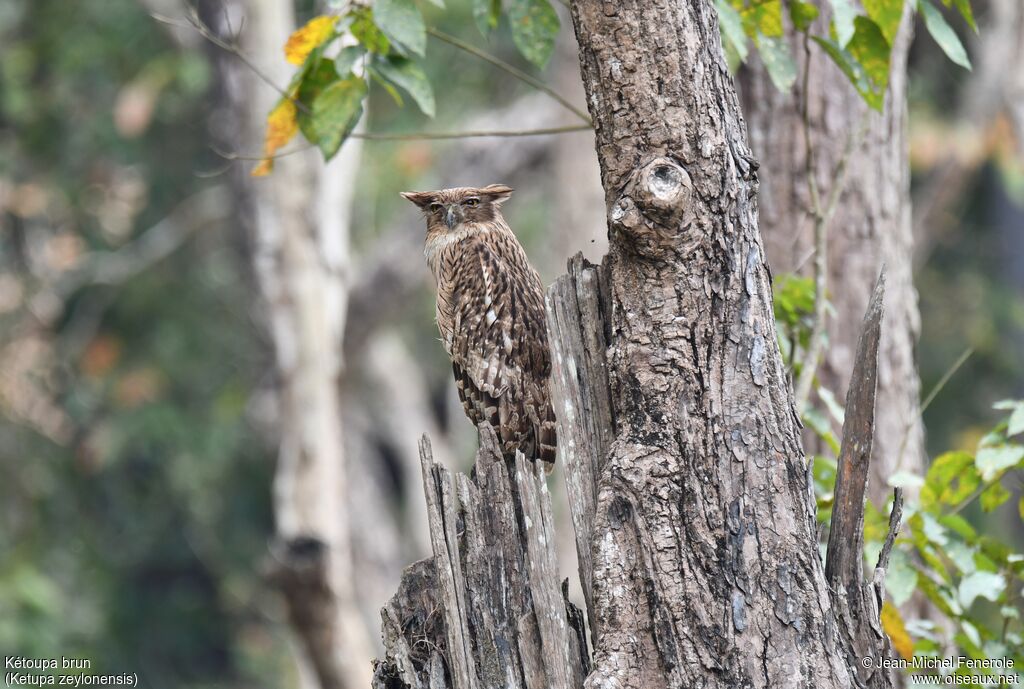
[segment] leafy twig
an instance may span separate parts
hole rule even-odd
[[[592,125],[590,117],[544,83],[521,70],[478,48],[458,38],[432,27],[427,29],[427,33],[438,39],[460,49],[501,69],[527,84],[548,95],[587,123]]]
[[[814,222],[814,270],[815,286],[813,324],[808,347],[802,360],[800,373],[795,390],[795,400],[798,413],[802,413],[808,401],[820,358],[824,349],[826,328],[828,273],[828,235],[829,223],[834,213],[845,185],[849,159],[866,131],[870,115],[866,110],[857,128],[849,133],[844,149],[832,177],[832,183],[826,203],[823,208],[817,181],[810,130],[809,99],[808,87],[809,81],[810,49],[809,40],[805,34],[804,41],[805,56],[801,115],[805,149],[805,171],[811,203],[811,211]]]

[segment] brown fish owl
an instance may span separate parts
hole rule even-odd
[[[481,188],[454,188],[436,191],[406,192],[401,195],[423,210],[427,223],[425,255],[437,286],[436,318],[444,347],[452,361],[457,390],[467,416],[476,425],[486,420],[495,430],[506,455],[511,456],[519,449],[529,459],[542,461],[549,472],[554,463],[556,439],[555,421],[549,395],[551,361],[547,338],[542,283],[525,252],[499,210],[514,190],[504,185],[491,185]]]

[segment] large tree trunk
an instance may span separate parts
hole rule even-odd
[[[747,147],[736,94],[721,56],[715,12],[710,3],[695,0],[662,4],[624,2],[614,5],[577,0],[572,8],[609,215],[610,251],[600,270],[577,267],[571,279],[555,288],[553,322],[561,446],[567,454],[588,438],[601,456],[566,459],[569,470],[587,464],[596,480],[593,519],[584,513],[576,524],[590,524],[591,589],[589,595],[595,641],[595,666],[587,686],[645,687],[716,686],[888,686],[887,675],[857,667],[856,656],[881,656],[875,595],[860,580],[860,557],[837,551],[828,582],[817,548],[813,502],[789,386],[776,345],[769,278],[758,233],[756,164]],[[598,366],[580,366],[572,341],[593,341],[596,330],[608,340],[589,354]],[[591,405],[575,405],[574,377],[588,370]],[[598,305],[573,327],[572,296],[581,304]],[[610,418],[582,419],[588,409],[603,410],[605,398]],[[575,428],[580,424],[612,429],[605,437]],[[607,370],[607,395],[602,394],[601,367]]]
[[[834,213],[827,225],[827,270],[828,298],[835,310],[826,321],[827,345],[818,373],[822,385],[843,399],[849,384],[860,319],[883,261],[886,265],[888,301],[882,335],[876,437],[869,495],[880,506],[890,494],[886,479],[899,469],[924,473],[923,436],[919,407],[919,381],[914,354],[920,319],[912,275],[912,234],[907,130],[906,67],[912,24],[909,7],[892,51],[890,83],[883,114],[870,109],[820,47],[812,44],[808,60],[797,36],[789,35],[801,73],[808,69],[806,95],[802,77],[789,93],[781,93],[772,85],[762,64],[756,62],[740,71],[740,89],[751,145],[761,162],[760,223],[768,260],[775,274],[811,269],[815,241],[807,174],[808,162],[802,106],[806,98],[814,177],[825,198],[835,184],[844,184]],[[845,182],[836,178],[851,136],[857,140],[845,161]],[[811,453],[821,444],[806,432],[804,438]],[[827,17],[821,18],[815,30],[827,32]]]
[[[610,253],[598,268],[577,257],[548,293],[548,316],[553,352],[553,392],[559,424],[560,461],[567,477],[583,585],[595,644],[594,665],[583,686],[624,689],[670,687],[890,687],[888,672],[862,667],[861,658],[887,658],[889,645],[878,620],[884,557],[872,583],[863,581],[861,529],[873,420],[881,288],[872,302],[858,359],[860,385],[851,388],[827,566],[819,557],[813,499],[790,388],[776,345],[770,283],[757,228],[757,164],[748,150],[736,95],[721,55],[715,11],[707,0],[654,4],[632,0],[615,4],[576,0],[571,7],[608,210]],[[511,590],[519,601],[523,567],[506,570],[508,558],[550,559],[551,535],[529,531],[538,520],[522,462],[509,491],[499,490],[486,436],[473,487],[423,461],[435,557],[410,569],[385,614],[386,661],[379,665],[375,687],[580,686],[578,673],[531,673],[535,650],[516,658],[503,648],[537,648],[518,621],[555,616],[551,630],[574,624],[550,591],[549,576],[530,578],[532,609],[503,604]],[[495,566],[510,574],[511,586],[491,568],[481,577],[476,560],[480,527],[491,529]],[[519,682],[488,675],[496,661]],[[573,656],[571,640],[543,647]],[[525,516],[511,520],[509,500]]]

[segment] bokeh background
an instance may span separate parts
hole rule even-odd
[[[282,601],[264,575],[274,523],[272,490],[280,432],[279,378],[271,339],[273,302],[261,287],[260,203],[280,182],[248,176],[261,147],[258,126],[276,95],[238,56],[213,44],[183,20],[192,11],[176,0],[2,0],[0,18],[0,652],[35,657],[82,656],[100,671],[137,673],[151,687],[291,687],[300,684]],[[297,154],[322,182],[308,210],[313,222],[336,223],[340,203],[349,245],[339,270],[348,290],[343,365],[338,374],[357,612],[370,644],[377,643],[377,611],[396,587],[403,566],[428,554],[415,439],[429,431],[437,459],[465,468],[476,441],[460,411],[433,322],[433,294],[421,253],[422,223],[399,190],[505,182],[518,189],[506,213],[547,283],[577,250],[597,261],[604,250],[603,204],[590,133],[552,137],[439,141],[352,141],[330,168],[345,167],[342,186],[314,155]],[[1024,396],[1024,174],[1017,153],[1024,108],[1024,91],[981,71],[964,72],[924,37],[914,43],[909,64],[916,243],[915,276],[923,321],[918,356],[923,390],[928,392],[968,346],[974,352],[925,411],[929,450],[972,448],[997,417],[992,402]],[[363,128],[372,132],[525,128],[573,123],[571,114],[529,87],[443,43],[431,42],[427,62],[439,107],[434,122],[395,104],[382,89],[373,90]],[[242,27],[242,50],[269,75],[288,75],[279,43],[258,43],[241,20],[257,7],[290,1],[197,3],[195,14],[214,31]],[[545,78],[577,103],[583,102],[571,32],[566,30]],[[430,9],[432,23],[479,44],[467,3],[451,0],[446,10]],[[1024,40],[985,24],[987,3],[977,3],[981,36],[963,35],[972,55],[985,40]],[[525,67],[501,29],[486,43],[488,51]],[[984,528],[1003,530],[1017,520],[971,512],[968,516]],[[322,9],[304,0],[295,7],[299,22]],[[572,569],[570,532],[562,528],[567,575]],[[981,109],[983,96],[1017,108]],[[1022,64],[1005,64],[1006,74],[1024,71]]]

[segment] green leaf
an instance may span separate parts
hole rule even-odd
[[[748,54],[747,41],[740,14],[725,0],[716,0],[716,9],[718,13],[720,28],[727,48],[731,46],[738,56],[740,61],[745,61]]]
[[[392,84],[381,76],[377,71],[371,68],[369,71],[369,75],[372,81],[381,86],[389,95],[398,107],[403,107],[404,103],[403,99],[397,88]]]
[[[953,597],[945,586],[939,585],[922,572],[918,572],[918,587],[930,601],[938,607],[943,613],[949,617],[954,618],[960,615],[963,611],[958,601]]]
[[[975,460],[975,464],[983,480],[991,482],[1003,470],[1016,465],[1024,458],[1024,446],[1011,444],[995,447],[987,447],[979,449]]]
[[[774,277],[773,286],[773,303],[776,320],[791,326],[798,326],[802,317],[809,315],[814,311],[814,295],[815,291],[813,279],[790,273],[782,273]]]
[[[954,31],[949,25],[939,10],[928,0],[918,0],[918,7],[922,14],[926,27],[936,42],[953,62],[967,69],[972,69],[965,49]]]
[[[845,411],[835,398],[834,394],[827,388],[822,385],[817,388],[818,395],[821,398],[833,419],[841,426],[845,423]]]
[[[1007,422],[1006,437],[1010,437],[1018,434],[1024,431],[1024,401],[1020,400],[1001,400],[993,405],[993,408],[1001,410],[1010,410],[1011,414]]]
[[[883,98],[889,79],[891,48],[877,23],[865,17],[856,17],[855,22],[855,34],[846,48],[853,57],[864,69],[874,88]]]
[[[554,49],[554,43],[560,27],[558,16],[548,0],[510,0],[507,10],[512,32],[513,41],[520,52],[527,60],[539,68],[544,68]]]
[[[347,77],[357,62],[365,55],[367,51],[365,47],[360,45],[356,46],[350,46],[343,48],[335,59],[335,68],[338,75],[342,77]]]
[[[957,9],[971,28],[977,33],[978,31],[978,27],[975,20],[970,2],[970,0],[954,0],[954,3]]]
[[[781,0],[730,0],[730,4],[738,11],[742,19],[745,33],[752,38],[756,38],[758,33],[770,37],[782,37],[784,33],[782,18],[782,5]]]
[[[899,28],[903,12],[904,0],[862,0],[867,16],[877,24],[890,47],[892,46]]]
[[[889,565],[885,578],[885,586],[889,593],[894,605],[900,606],[910,598],[916,588],[917,580],[917,574],[906,554],[901,549],[894,549],[891,554]]]
[[[995,602],[1004,590],[1006,585],[1005,579],[1001,575],[982,571],[976,571],[962,579],[958,588],[958,599],[964,609],[968,609],[979,596]]]
[[[789,47],[783,39],[759,34],[755,38],[755,42],[758,48],[761,59],[765,66],[774,85],[779,91],[784,93],[789,91],[797,77],[797,67],[789,51]]]
[[[812,429],[830,448],[834,453],[838,455],[840,448],[839,443],[832,432],[828,418],[817,409],[809,407],[804,410],[802,419],[804,423]]]
[[[353,20],[350,30],[354,38],[368,51],[378,54],[388,54],[390,47],[390,42],[387,37],[374,22],[372,14],[368,8],[358,8],[351,13]]]
[[[881,112],[884,102],[884,90],[881,94],[874,88],[863,67],[845,50],[835,41],[817,36],[810,37],[824,49],[826,53],[840,69],[869,106]]]
[[[439,8],[444,9],[446,8],[444,0],[428,0],[430,3]]]
[[[924,478],[910,471],[903,470],[894,473],[888,477],[887,484],[892,487],[900,487],[906,489],[916,490],[921,488],[924,484]]]
[[[433,117],[435,113],[435,100],[431,85],[424,70],[415,62],[409,59],[396,56],[385,57],[376,57],[370,64],[370,69],[382,78],[403,89],[411,96],[423,113],[429,117]]]
[[[300,110],[297,118],[299,127],[306,139],[319,147],[326,161],[333,157],[344,140],[354,127],[362,113],[362,102],[367,90],[365,81],[350,74],[345,78],[339,79],[335,62],[329,59],[321,59],[306,75],[299,87],[298,98],[305,106],[305,111]]]
[[[939,517],[939,522],[953,531],[966,540],[972,541],[976,538],[977,534],[974,528],[964,518],[957,514],[950,514]]]
[[[372,13],[375,23],[392,42],[397,44],[420,56],[424,56],[426,45],[426,30],[422,15],[413,0],[376,0],[372,8]]]
[[[974,550],[959,540],[950,540],[946,545],[944,549],[948,557],[959,570],[965,575],[973,573],[977,569],[974,558]]]
[[[850,0],[830,0],[833,10],[832,28],[833,28],[839,49],[845,49],[850,40],[852,39],[855,31],[854,21],[857,14],[857,10]]]
[[[1010,499],[1011,494],[1000,482],[995,482],[980,494],[980,501],[983,511],[990,512],[996,509]]]
[[[921,507],[928,509],[940,504],[952,506],[957,505],[974,493],[981,483],[981,479],[975,467],[975,459],[968,453],[955,451],[945,453],[934,460],[927,473],[920,497]]]
[[[796,29],[801,32],[806,31],[819,15],[819,11],[816,6],[808,2],[802,2],[798,0],[793,0],[789,5],[789,9],[790,17]]]
[[[493,30],[497,27],[501,9],[501,0],[472,0],[472,11],[475,22],[479,31],[486,37]]]

